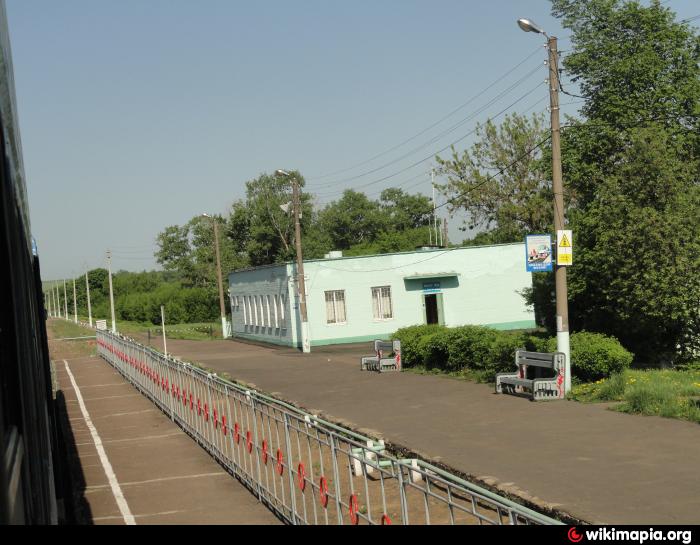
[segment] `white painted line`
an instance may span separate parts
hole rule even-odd
[[[137,515],[134,517],[141,518],[152,517],[163,516],[181,513],[185,513],[187,511],[179,510],[175,510],[171,511],[167,511],[156,513]],[[119,519],[121,517],[115,516],[105,516],[101,517],[96,517],[91,520],[95,521],[102,521]]]
[[[131,512],[122,491],[112,467],[107,456],[98,433],[91,420],[78,386],[68,364],[67,360],[63,360],[66,370],[77,397],[81,411],[85,420],[86,424],[90,430],[94,444],[96,448],[104,470],[110,484],[111,489],[125,524],[132,525],[136,524],[134,517]]]
[[[198,474],[166,477],[141,481],[125,482],[121,483],[122,486],[132,486],[155,483],[171,481],[175,480],[190,479],[218,476],[224,476],[229,474],[222,471],[217,472]],[[108,487],[108,485],[93,485],[85,487],[86,492],[93,490],[103,489]]]
[[[186,437],[181,431],[176,432],[158,435],[154,435],[142,437],[138,437],[122,439],[109,440],[102,442],[105,444],[112,444],[117,443],[148,440],[179,436],[180,437]],[[76,443],[76,446],[84,446],[92,443]]]

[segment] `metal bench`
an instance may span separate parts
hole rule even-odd
[[[401,345],[399,340],[390,341],[374,340],[374,348],[375,354],[371,356],[365,356],[361,358],[361,370],[368,370],[380,372],[391,371],[401,371]],[[391,357],[384,356],[392,353]]]
[[[563,399],[565,395],[565,355],[559,352],[553,353],[543,353],[518,350],[515,356],[515,362],[517,366],[517,373],[500,373],[496,375],[496,393],[503,393],[528,396],[534,401]]]

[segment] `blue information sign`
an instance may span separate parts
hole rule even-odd
[[[424,282],[423,285],[423,291],[428,293],[433,292],[439,292],[441,288],[441,285],[439,281],[435,282]]]
[[[526,258],[526,268],[527,272],[549,272],[553,270],[552,261],[552,250],[551,235],[545,234],[539,234],[535,235],[527,235],[525,240]]]

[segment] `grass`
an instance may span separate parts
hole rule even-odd
[[[223,338],[221,322],[216,322],[177,324],[166,324],[166,335],[168,339],[195,340],[204,340],[219,339]],[[154,338],[162,336],[162,329],[160,325],[156,325],[149,322],[141,322],[117,320],[117,328],[119,332],[126,335],[141,334],[147,334],[149,330]],[[80,321],[88,322],[87,317],[79,316]],[[107,327],[110,327],[111,321],[107,318]],[[96,318],[93,317],[93,323]]]
[[[94,336],[94,331],[88,328],[83,327],[70,321],[56,319],[52,321],[51,325],[55,338],[70,338],[88,336]]]
[[[618,402],[612,409],[622,412],[680,419],[700,423],[700,371],[696,370],[683,371],[675,370],[628,370],[623,373],[591,383],[575,386],[570,393],[570,398],[582,402]]]

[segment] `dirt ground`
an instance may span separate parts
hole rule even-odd
[[[231,341],[186,341],[168,340],[168,351],[188,361],[195,362],[318,414],[413,452],[544,509],[552,509],[586,522],[616,524],[691,524],[700,522],[700,475],[697,471],[697,454],[700,450],[700,427],[694,423],[606,411],[604,406],[565,401],[533,403],[521,398],[494,394],[490,386],[434,376],[421,376],[409,373],[373,373],[360,371],[359,357],[370,352],[369,344],[315,348],[307,355],[291,349]]]

